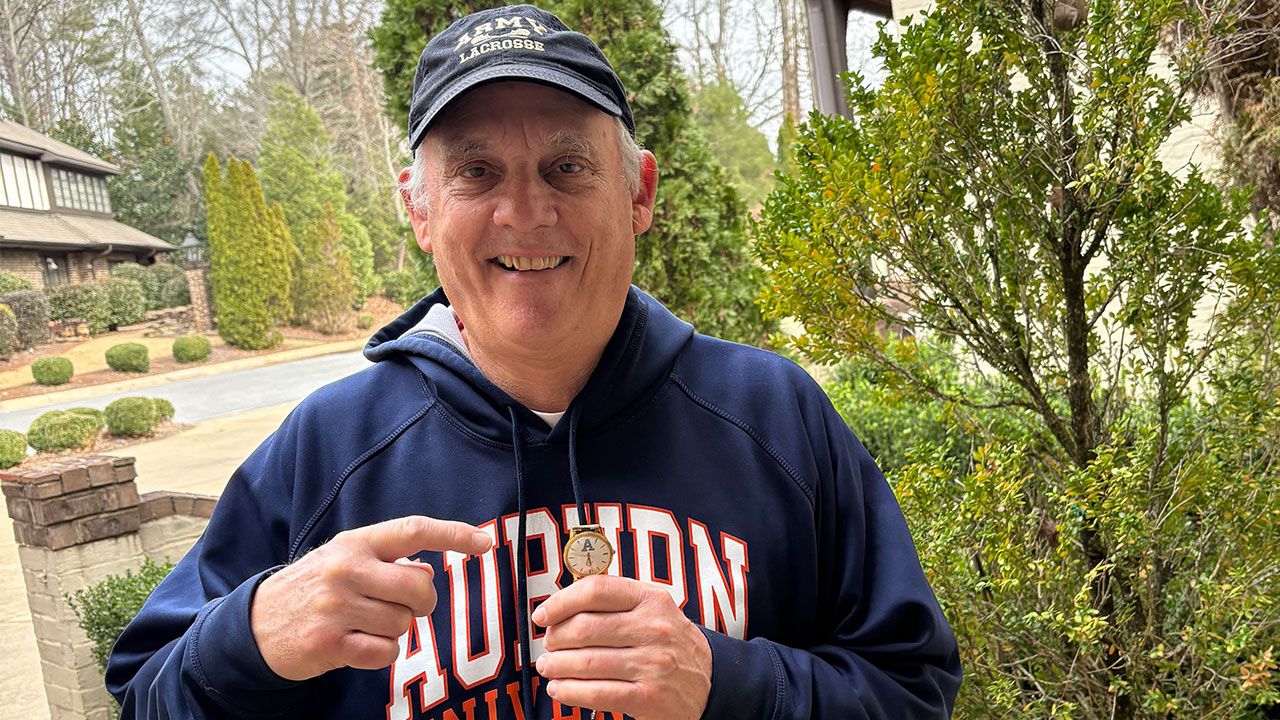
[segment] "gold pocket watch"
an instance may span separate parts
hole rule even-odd
[[[562,558],[565,565],[576,580],[592,575],[603,574],[608,570],[614,557],[614,550],[609,540],[605,537],[603,527],[598,525],[571,526],[569,538],[564,547]]]

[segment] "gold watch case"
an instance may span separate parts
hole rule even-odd
[[[604,534],[603,527],[596,525],[570,527],[570,536],[563,549],[562,558],[565,566],[576,580],[587,576],[606,573],[611,564],[616,552]]]

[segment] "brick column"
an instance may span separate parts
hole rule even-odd
[[[92,585],[111,575],[139,568],[145,555],[139,532],[139,498],[135,484],[134,459],[92,455],[52,462],[14,472],[0,472],[0,483],[14,526],[52,720],[86,719],[108,720],[114,716],[114,706],[90,652],[91,647],[65,597],[76,590]]]
[[[208,271],[208,263],[186,267],[185,273],[189,288],[190,304],[196,332],[202,333],[211,331],[213,327],[213,320],[210,303],[207,291],[206,279]]]

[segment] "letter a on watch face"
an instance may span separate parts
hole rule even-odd
[[[609,567],[614,555],[614,550],[599,527],[576,527],[572,529],[570,538],[564,549],[563,558],[567,568],[577,578],[604,573]]]

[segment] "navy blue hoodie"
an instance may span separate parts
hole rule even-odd
[[[948,716],[961,678],[956,642],[923,575],[900,509],[882,475],[816,385],[798,366],[773,354],[695,334],[653,299],[632,287],[618,327],[583,391],[553,429],[484,377],[467,359],[438,337],[404,333],[445,297],[439,290],[373,336],[364,352],[377,364],[307,397],[233,475],[203,536],[155,592],[115,645],[106,680],[127,718],[329,718],[381,720],[587,719],[591,713],[553,703],[530,667],[522,685],[522,644],[537,658],[542,635],[527,623],[532,607],[571,579],[559,556],[569,527],[578,523],[570,472],[577,473],[588,512],[619,551],[610,572],[659,584],[705,633],[713,653],[713,678],[705,718],[943,718]],[[276,677],[261,657],[249,630],[249,604],[258,581],[342,531],[412,514],[465,521],[489,531],[497,542],[485,556],[423,553],[418,557],[437,566],[438,606],[400,638],[400,660],[382,671],[340,669],[300,684]],[[517,581],[521,508],[524,512],[526,582]]]

